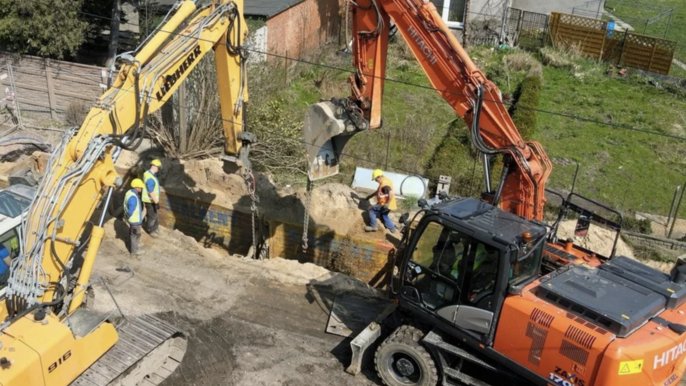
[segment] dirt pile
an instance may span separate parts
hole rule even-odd
[[[570,238],[574,239],[574,244],[603,255],[608,256],[611,252],[616,235],[616,233],[598,226],[590,225],[587,236],[583,237],[575,236],[574,234],[576,223],[573,219],[561,223],[558,232],[558,237],[563,240]],[[635,257],[632,249],[620,238],[617,243],[616,252],[616,257],[621,255],[633,258]]]
[[[160,181],[165,190],[171,193],[209,200],[211,203],[235,210],[249,211],[252,203],[249,194],[248,185],[243,177],[236,173],[225,171],[223,161],[215,159],[189,161],[167,160],[162,161],[164,166],[160,175]],[[355,191],[345,185],[332,183],[319,186],[313,189],[309,208],[310,222],[312,226],[326,227],[345,235],[354,229],[363,229],[362,209],[366,209],[366,203],[361,203]],[[305,213],[306,193],[304,188],[277,188],[273,180],[267,176],[255,174],[257,188],[256,193],[259,198],[258,209],[269,218],[281,220],[297,224],[302,223]]]

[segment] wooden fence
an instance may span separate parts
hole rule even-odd
[[[608,61],[617,65],[635,68],[651,72],[667,75],[670,71],[677,43],[672,41],[621,31],[607,31],[607,21],[573,15],[552,12],[549,29],[549,42],[555,45],[577,46],[584,55],[599,60]]]
[[[49,114],[51,119],[58,120],[62,118],[69,105],[73,103],[84,103],[91,106],[105,90],[108,70],[100,67],[29,56],[23,56],[0,52],[0,73],[7,73],[7,66],[11,66],[16,90],[16,98],[20,105],[23,113],[36,113],[45,115]],[[4,93],[6,88],[10,86],[10,80],[5,78],[0,81],[2,88],[0,94]]]

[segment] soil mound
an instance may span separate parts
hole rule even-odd
[[[597,226],[591,225],[586,236],[582,237],[573,235],[577,221],[571,220],[561,222],[558,232],[558,237],[564,240],[568,238],[572,238],[575,244],[589,250],[594,251],[605,256],[610,255],[616,234],[609,230]],[[635,258],[632,249],[620,238],[617,243],[616,256],[625,256]]]

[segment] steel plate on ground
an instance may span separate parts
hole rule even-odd
[[[326,332],[344,337],[347,337],[360,332],[380,314],[391,302],[385,298],[365,296],[357,293],[346,292],[336,296],[328,321]]]

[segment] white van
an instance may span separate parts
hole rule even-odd
[[[22,215],[29,207],[36,192],[36,189],[25,185],[14,185],[0,191],[0,242],[10,253],[11,258],[15,258],[19,255],[20,249],[21,223]],[[0,297],[4,296],[6,283],[0,283]]]

